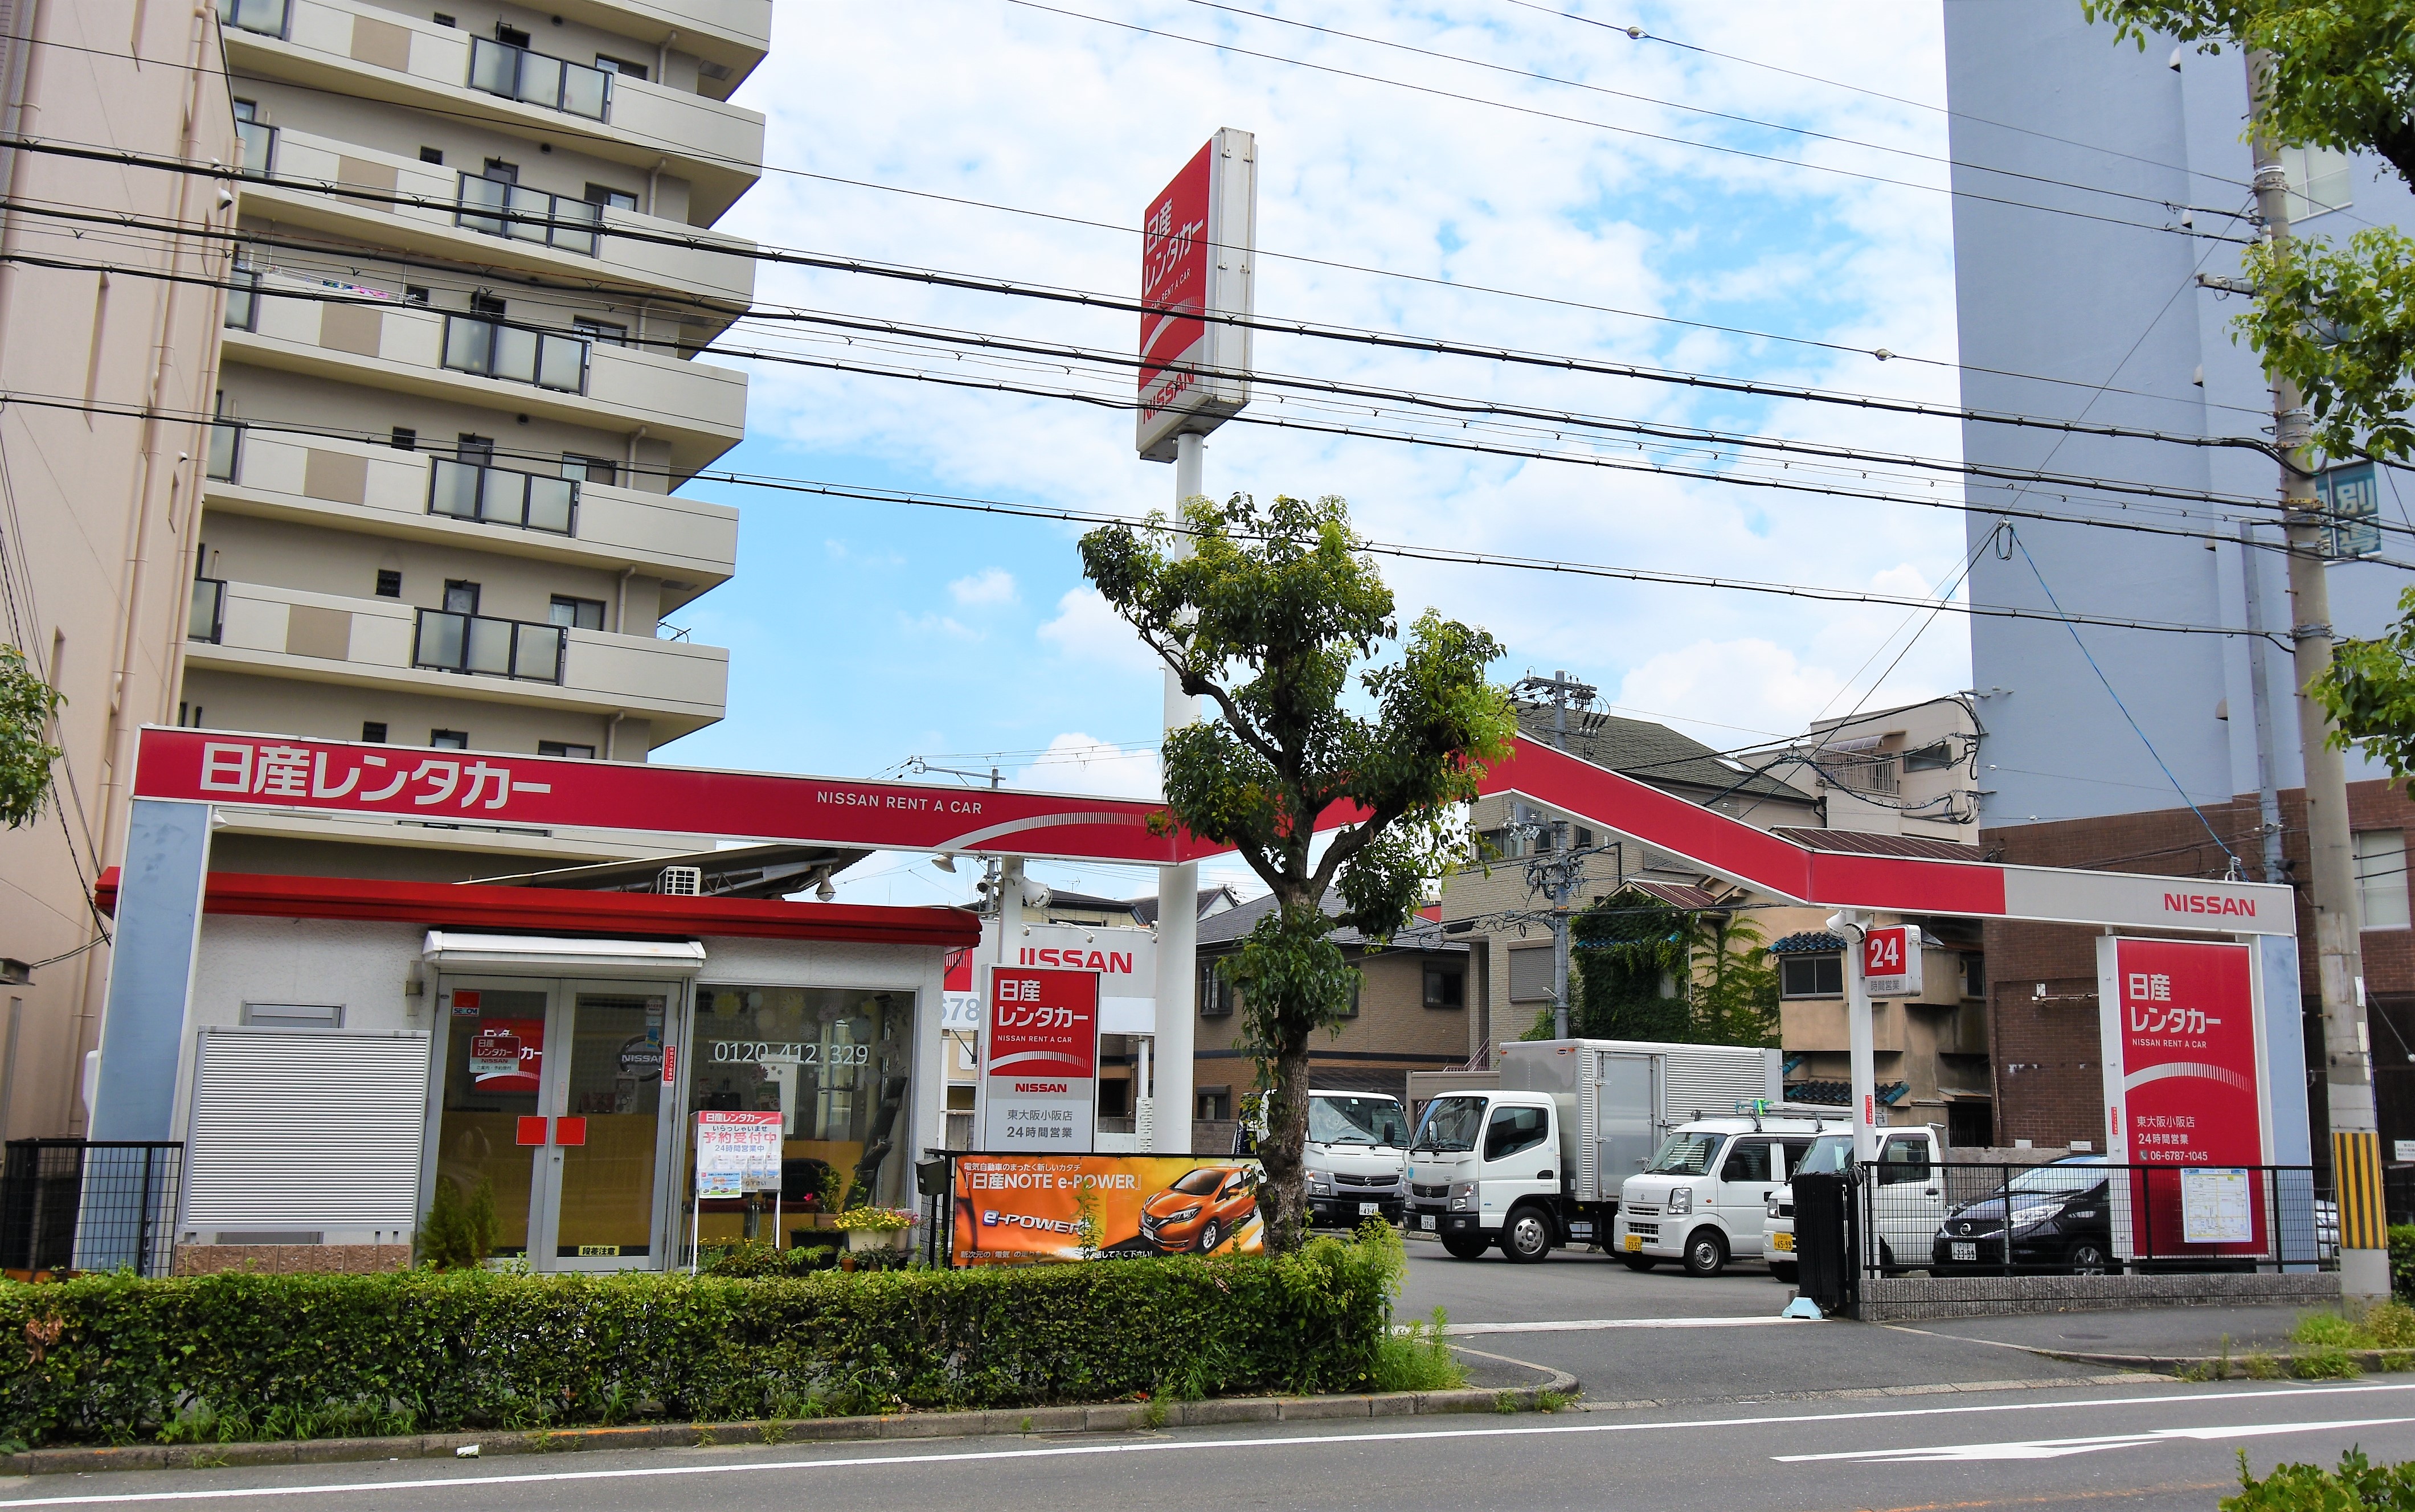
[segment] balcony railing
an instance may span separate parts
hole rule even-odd
[[[412,665],[419,667],[555,683],[562,681],[564,630],[560,626],[422,608],[417,615]]]
[[[211,425],[206,464],[206,476],[215,481],[233,482],[238,468],[242,427],[239,424],[221,422]]]
[[[238,266],[232,273],[223,321],[226,329],[255,330],[260,300],[261,274]]]
[[[286,35],[291,0],[226,0],[221,12],[229,22],[241,29],[261,35],[282,38]]]
[[[254,120],[237,120],[236,130],[241,148],[240,167],[248,173],[259,177],[269,177],[274,172],[278,128]]]
[[[469,82],[471,88],[600,121],[608,119],[611,75],[603,70],[482,37],[473,39]]]
[[[188,612],[188,638],[218,644],[223,635],[227,581],[199,576],[194,582]]]
[[[446,315],[442,362],[446,368],[573,393],[586,392],[589,343],[585,339],[486,319]]]
[[[574,533],[579,486],[574,481],[465,463],[440,457],[433,464],[428,509],[431,514],[569,535]]]
[[[520,240],[590,256],[597,253],[602,213],[601,205],[519,187],[487,177],[463,173],[460,177],[458,225],[490,235]]]

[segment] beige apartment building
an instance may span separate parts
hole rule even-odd
[[[0,831],[0,955],[31,966],[30,981],[0,983],[0,1131],[11,1137],[80,1132],[79,1068],[96,1038],[108,963],[106,926],[90,905],[90,881],[122,858],[134,732],[175,714],[177,676],[211,396],[227,244],[211,236],[232,219],[210,179],[0,147],[0,385],[11,398],[0,412],[0,636],[67,699],[51,729],[53,805],[24,828]],[[132,0],[8,1],[0,14],[0,132],[67,145],[231,161],[235,135],[214,24],[192,9]],[[84,217],[133,216],[155,230],[98,232]]]
[[[1813,721],[1803,736],[1776,748],[1743,755],[1737,758],[1820,799],[1827,828],[1868,834],[1902,835],[1977,846],[1980,787],[1977,751],[1982,732],[1971,700],[1956,694],[1896,708]]]
[[[221,0],[220,27],[246,171],[238,215],[248,238],[239,289],[229,300],[178,721],[188,726],[633,762],[724,714],[728,652],[689,640],[673,617],[735,571],[737,512],[673,491],[742,439],[745,375],[695,356],[745,310],[754,291],[753,245],[710,229],[760,175],[764,118],[727,100],[768,51],[771,0],[568,0],[539,9],[466,0],[403,7],[362,0]],[[628,838],[476,825],[445,828],[273,812],[232,816],[212,842],[218,868],[458,879],[629,857]]]

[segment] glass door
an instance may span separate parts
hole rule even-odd
[[[662,1113],[666,1049],[679,1003],[678,983],[564,983],[544,1099],[549,1124],[539,1187],[537,1267],[544,1269],[656,1268],[662,1254],[662,1169],[668,1144]]]
[[[529,1257],[542,1141],[541,1093],[556,984],[548,981],[473,979],[443,982],[444,1017],[432,1178],[466,1205],[491,1201],[499,1230],[491,1255],[504,1259]]]

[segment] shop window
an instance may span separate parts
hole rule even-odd
[[[2355,871],[2363,929],[2408,929],[2410,923],[2405,834],[2403,830],[2357,831],[2354,836]]]
[[[912,1203],[910,1160],[894,1153],[905,1142],[914,994],[894,992],[708,984],[698,986],[686,1116],[706,1111],[777,1112],[783,1115],[783,1203],[793,1211],[811,1194],[820,1208],[834,1209],[844,1190],[869,1183],[870,1200],[893,1206]],[[741,1237],[745,1214],[714,1212],[709,1207],[701,1217],[704,1244]],[[686,1188],[693,1190],[692,1155]]]
[[[1789,998],[1840,998],[1844,993],[1841,953],[1783,956],[1779,963],[1781,997]]]
[[[1430,963],[1424,965],[1422,1002],[1425,1007],[1432,1009],[1455,1010],[1464,1008],[1465,971],[1462,965]]]

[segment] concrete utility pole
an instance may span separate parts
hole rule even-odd
[[[2311,464],[2309,414],[2295,382],[2270,373],[2278,443],[2287,457],[2281,472],[2294,651],[2321,1007],[2334,1192],[2339,1203],[2342,1295],[2353,1304],[2379,1302],[2391,1295],[2377,1118],[2363,1014],[2360,932],[2343,755],[2328,742],[2334,726],[2306,689],[2332,666],[2333,637],[2321,539],[2322,516]],[[2265,128],[2262,82],[2271,67],[2271,54],[2251,51],[2246,59],[2248,91],[2256,127],[2252,140],[2257,202],[2272,249],[2285,256],[2290,240],[2287,175],[2275,142]]]
[[[1552,990],[1554,1038],[1568,1039],[1569,1013],[1570,935],[1568,907],[1582,867],[1569,854],[1571,832],[1567,819],[1552,820],[1548,831],[1554,861],[1543,867],[1544,887],[1552,902],[1553,985]],[[1572,704],[1589,704],[1598,692],[1594,686],[1572,681],[1566,670],[1557,670],[1550,680],[1529,677],[1521,681],[1514,692],[1521,694],[1532,692],[1547,697],[1554,707],[1552,741],[1557,749],[1568,751],[1568,716]]]
[[[1148,1112],[1151,1152],[1161,1154],[1192,1154],[1193,1115],[1196,951],[1199,869],[1196,862],[1160,867],[1156,961],[1154,1075]],[[1187,432],[1178,436],[1175,471],[1176,506],[1204,492],[1204,436]],[[1197,721],[1197,699],[1184,693],[1171,667],[1164,672],[1162,713],[1165,731],[1171,732]],[[1181,557],[1191,554],[1191,537],[1178,533],[1173,549]]]

